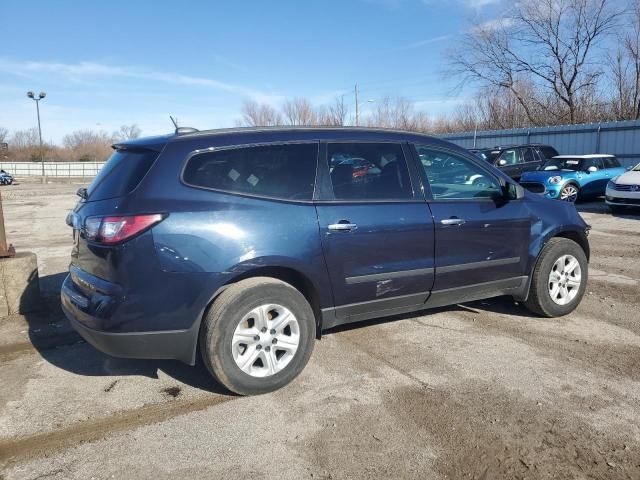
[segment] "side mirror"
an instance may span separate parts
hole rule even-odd
[[[516,200],[521,199],[525,196],[524,189],[521,185],[515,183],[507,182],[504,178],[499,178],[499,182],[502,193],[503,199],[507,201],[512,200]]]
[[[594,166],[590,166],[589,168],[588,166],[587,173],[591,174],[589,173],[593,173],[599,170],[598,169],[598,168]]]
[[[499,166],[503,166],[507,165],[507,161],[504,159],[500,159],[499,161],[498,159],[497,165]]]

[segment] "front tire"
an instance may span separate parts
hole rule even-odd
[[[276,279],[265,277],[256,277],[241,281],[230,286],[216,299],[204,318],[200,334],[200,348],[205,365],[214,377],[229,390],[241,395],[255,395],[274,391],[291,382],[305,367],[312,353],[315,338],[316,324],[313,310],[303,295],[291,285]]]
[[[544,247],[533,272],[528,298],[525,303],[526,307],[533,312],[546,317],[557,317],[569,314],[578,306],[584,294],[588,278],[588,263],[585,253],[577,243],[569,239],[556,237],[551,239]]]
[[[611,213],[614,214],[620,214],[624,212],[626,207],[618,205],[613,205],[609,204],[608,207]]]
[[[561,191],[559,196],[560,200],[572,203],[574,203],[577,201],[579,193],[579,187],[573,183],[569,183],[563,187]]]

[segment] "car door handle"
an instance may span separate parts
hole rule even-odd
[[[442,219],[440,223],[444,225],[453,225],[460,226],[465,224],[466,220],[455,217],[454,217],[446,219]]]
[[[349,231],[353,230],[357,228],[357,224],[350,223],[347,221],[343,221],[345,222],[334,223],[336,224],[330,224],[328,225],[328,229],[334,231]]]

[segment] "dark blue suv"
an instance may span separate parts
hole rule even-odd
[[[511,295],[539,315],[553,317],[567,314],[577,307],[586,288],[589,251],[588,228],[572,204],[554,202],[527,192],[494,167],[453,144],[427,136],[404,132],[355,128],[272,128],[177,132],[169,136],[140,139],[114,145],[115,152],[68,216],[74,238],[70,271],[61,289],[62,306],[71,323],[90,344],[111,355],[123,357],[176,359],[194,365],[198,345],[208,370],[228,389],[241,394],[257,394],[277,389],[294,379],[309,360],[315,340],[322,330],[346,323],[502,295]]]

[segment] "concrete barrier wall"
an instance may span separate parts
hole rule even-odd
[[[94,177],[106,162],[44,162],[45,176],[54,177]],[[0,168],[15,176],[38,176],[42,175],[42,166],[40,162],[0,162]]]

